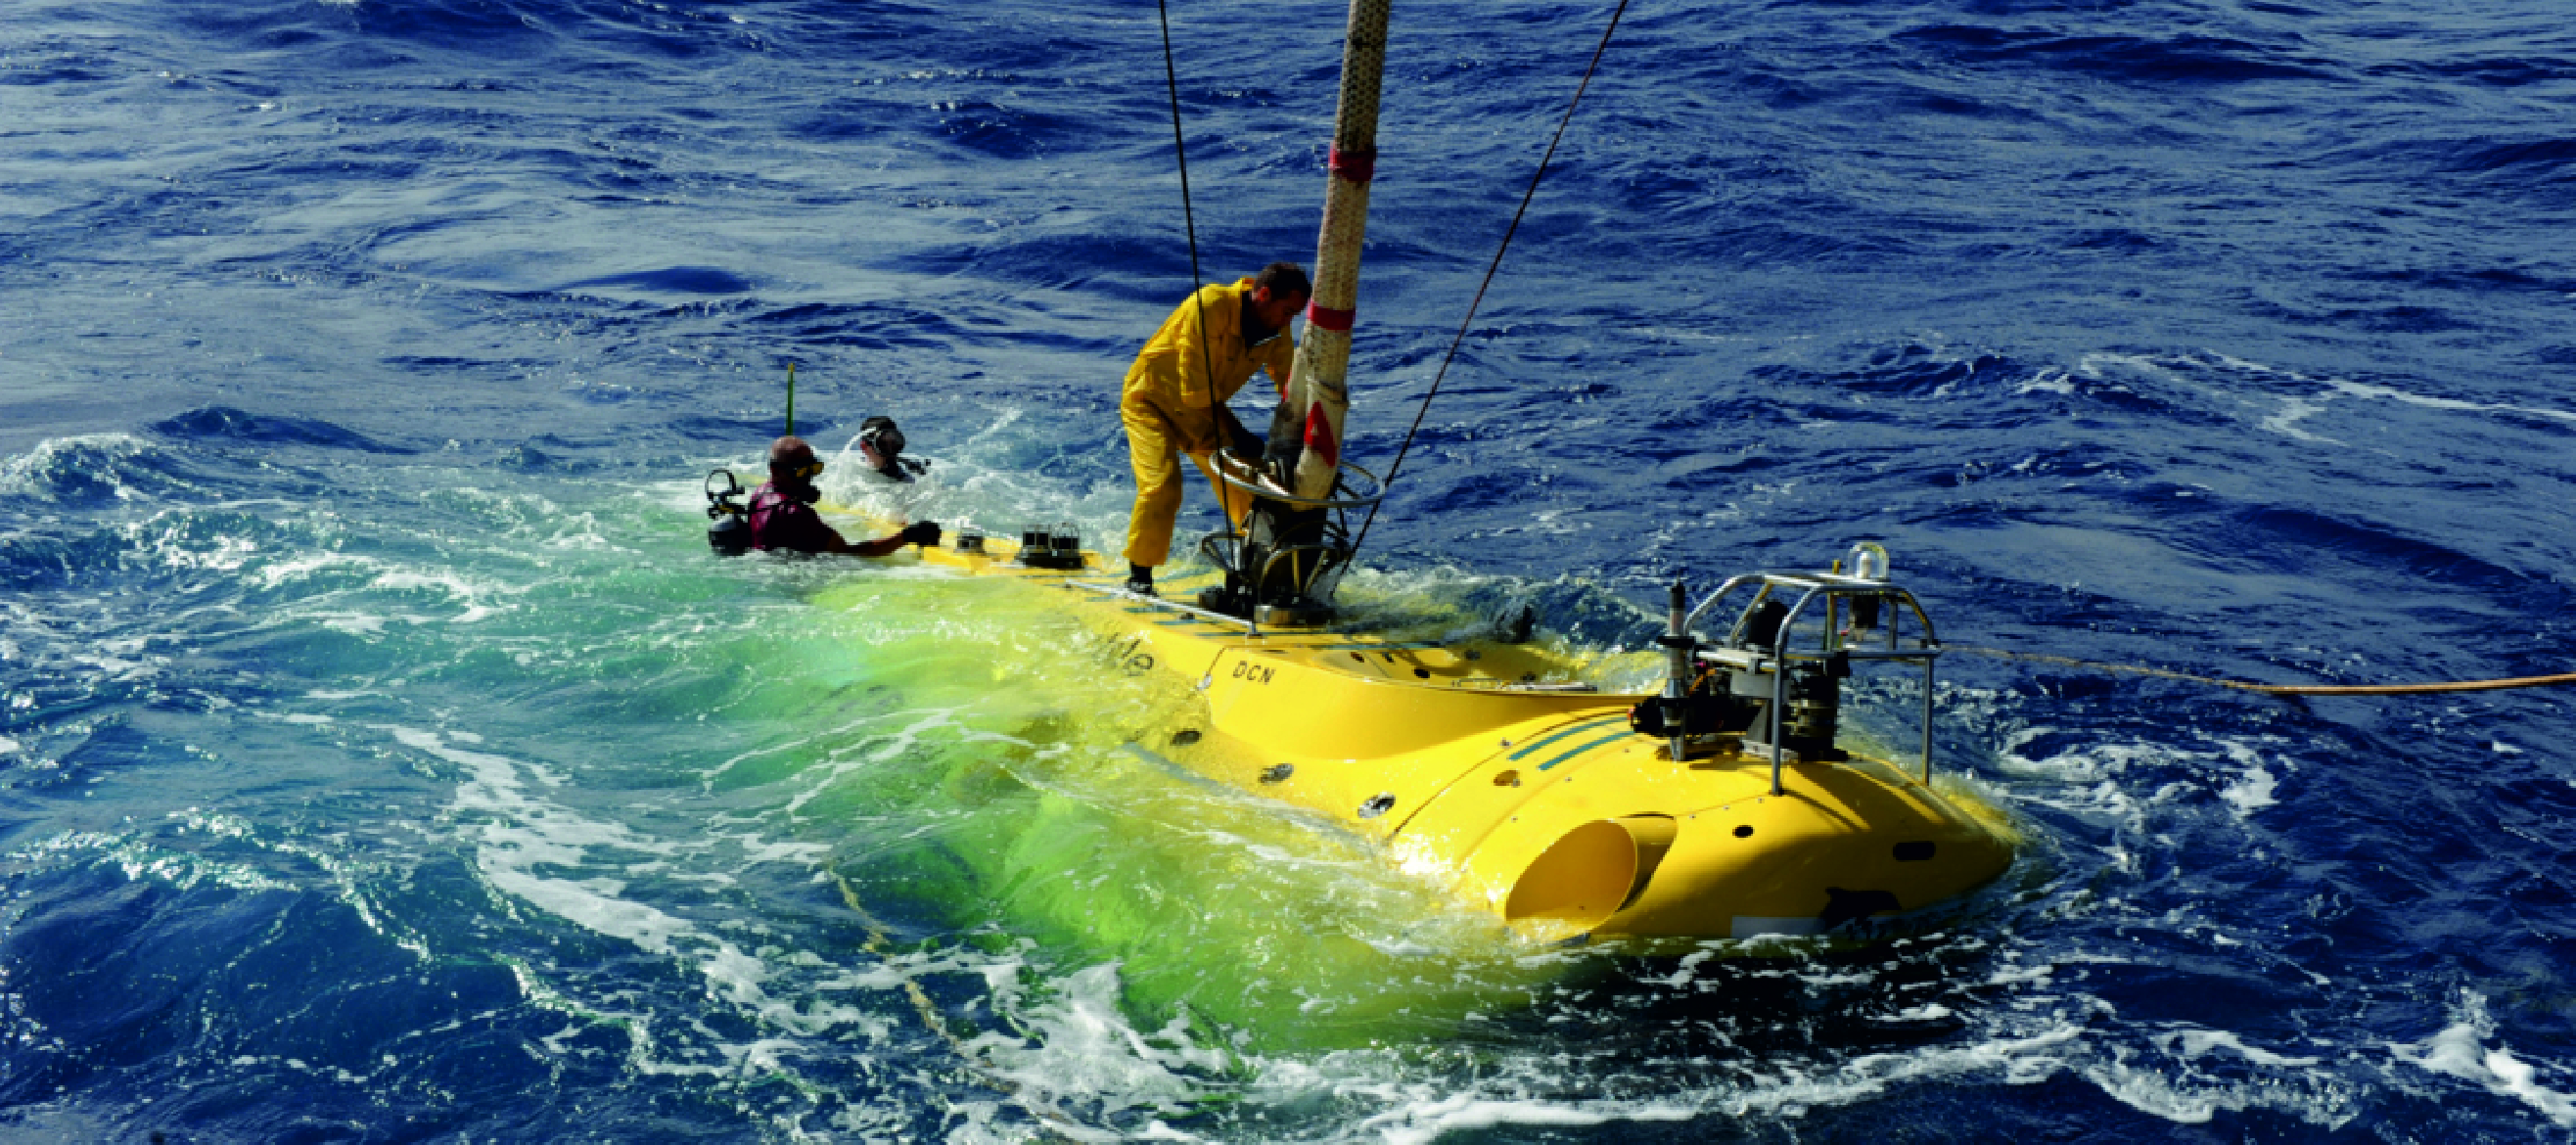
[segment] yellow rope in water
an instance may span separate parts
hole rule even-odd
[[[890,959],[895,944],[887,927],[863,905],[855,885],[839,871],[831,874],[845,904],[867,932],[861,950],[886,962],[901,980],[902,988],[925,1028],[949,1045],[968,1076],[1018,1103],[1020,1107],[1038,1121],[1040,1127],[1068,1140],[1089,1140],[1097,1133],[1056,1110],[1026,1098],[1021,1084],[993,1069],[969,1047],[969,1040],[959,1035],[915,976],[894,966]],[[1200,691],[1213,684],[1213,671],[1227,653],[1248,645],[1220,647],[1197,685],[1161,714],[1164,722],[1182,706],[1199,698]]]
[[[1069,1140],[1088,1140],[1097,1133],[1058,1112],[1026,1099],[1020,1084],[998,1073],[974,1053],[967,1041],[954,1031],[934,1001],[913,976],[887,962],[902,980],[903,988],[925,1027],[949,1045],[969,1077],[1015,1101],[1044,1127]],[[861,948],[868,953],[886,960],[893,945],[888,930],[862,905],[854,885],[836,870],[832,875],[846,905],[862,923],[868,935]]]
[[[2273,695],[2398,695],[2499,690],[2576,684],[2576,673],[2471,681],[2368,685],[2277,685],[2220,679],[2140,666],[2099,663],[2058,656],[1961,645],[1944,645],[1945,650],[2009,659],[2047,663],[2114,673],[2141,675]]]

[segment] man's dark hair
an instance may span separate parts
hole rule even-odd
[[[1312,298],[1311,284],[1304,270],[1293,262],[1280,261],[1267,265],[1253,277],[1255,289],[1267,288],[1275,298],[1286,294]]]

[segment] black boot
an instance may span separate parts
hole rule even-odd
[[[1128,592],[1142,596],[1151,597],[1156,596],[1153,581],[1153,572],[1151,566],[1131,564],[1129,577],[1124,587]]]

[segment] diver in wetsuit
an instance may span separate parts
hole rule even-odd
[[[748,512],[752,549],[809,553],[831,553],[873,557],[888,556],[908,544],[937,545],[941,536],[936,522],[917,522],[890,536],[856,544],[845,541],[811,506],[821,495],[813,480],[825,468],[808,443],[792,435],[775,440],[769,454],[770,481],[754,490]]]
[[[881,416],[866,417],[857,440],[862,456],[871,472],[888,483],[909,484],[928,469],[928,462],[901,456],[907,440],[891,417]]]

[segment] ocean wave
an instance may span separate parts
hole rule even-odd
[[[320,420],[272,415],[258,415],[224,406],[205,406],[153,423],[151,430],[181,440],[228,441],[271,446],[304,445],[387,454],[417,453],[418,449],[379,442],[360,433]]]
[[[2065,35],[2049,30],[2000,28],[1975,25],[1951,24],[1920,27],[1896,34],[1898,41],[1939,50],[1953,59],[1974,63],[2034,63],[2057,69],[2094,74],[2113,79],[2155,83],[2236,83],[2281,80],[2333,80],[2340,74],[2325,57],[2229,37],[2193,34],[2158,37],[2119,34]]]
[[[261,1],[12,12],[0,278],[14,309],[0,365],[0,1084],[27,1135],[265,1140],[301,1132],[484,1138],[1438,1140],[2332,1137],[2516,1140],[2564,1133],[2575,1084],[2552,967],[2576,789],[2550,692],[2289,700],[1968,652],[1982,647],[2233,678],[2379,683],[2563,671],[2570,622],[2566,267],[2563,15],[2535,2],[2392,13],[2283,2],[1684,5],[1631,12],[1610,44],[1341,596],[1354,623],[1447,638],[1518,605],[1604,689],[1651,687],[1662,591],[1758,568],[1814,570],[1874,538],[1942,624],[1937,781],[2007,811],[2025,842],[2006,876],[1921,932],[1871,943],[1518,946],[1364,843],[1156,763],[1186,692],[1112,674],[1061,616],[913,561],[721,560],[705,551],[699,478],[716,463],[756,480],[791,360],[831,503],[1001,531],[1061,522],[1114,551],[1133,497],[1115,414],[1118,375],[1191,281],[1157,18],[1149,8],[555,0]],[[1431,383],[1608,14],[1551,0],[1398,7],[1352,361],[1351,457],[1382,465]],[[1340,43],[1305,13],[1223,5],[1171,13],[1201,276],[1312,255]],[[852,430],[896,415],[933,469],[907,498],[857,483]],[[1892,726],[1914,693],[1856,681],[1846,727]],[[1219,527],[1195,488],[1182,535]]]

